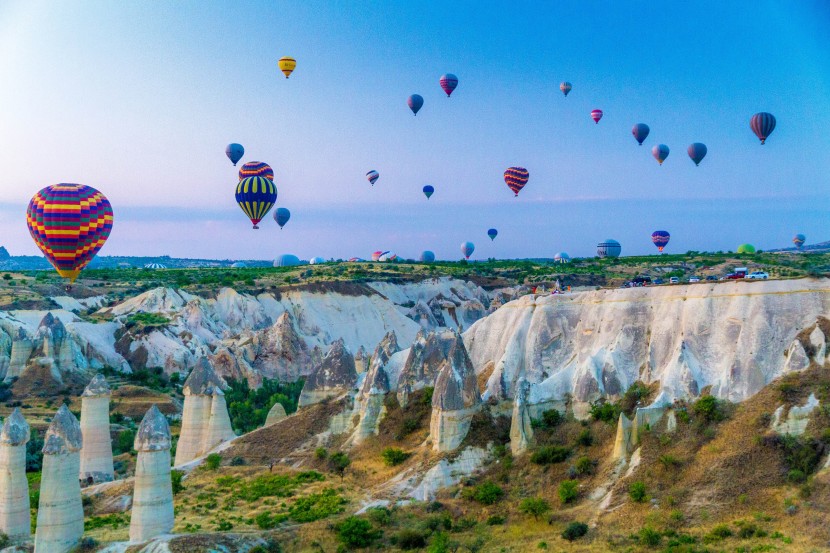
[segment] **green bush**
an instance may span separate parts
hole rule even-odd
[[[258,514],[254,519],[255,524],[261,529],[265,530],[274,528],[281,523],[288,519],[288,515],[284,514],[274,514],[266,511]]]
[[[227,380],[229,388],[225,391],[225,395],[232,426],[236,432],[246,433],[261,427],[264,423],[270,410],[276,403],[280,403],[288,415],[296,411],[298,400],[304,384],[302,379],[295,382],[282,383],[278,380],[265,378],[260,387],[255,390],[251,390],[246,379],[235,380],[231,379]]]
[[[568,541],[573,541],[579,538],[584,536],[588,531],[588,526],[584,523],[574,521],[574,522],[569,523],[565,530],[561,533],[562,537]]]
[[[393,539],[393,543],[403,550],[407,550],[420,549],[426,546],[427,541],[427,537],[423,532],[412,529],[403,529],[396,534]]]
[[[346,469],[351,463],[351,461],[347,454],[343,452],[338,452],[329,456],[328,463],[330,469],[341,477],[342,480]]]
[[[182,483],[182,480],[185,474],[182,470],[171,470],[171,475],[172,491],[175,496],[185,488]]]
[[[465,488],[462,493],[462,497],[479,502],[485,505],[491,505],[496,503],[504,497],[504,490],[493,482],[488,481],[476,486]]]
[[[385,465],[390,467],[400,465],[412,455],[399,448],[391,447],[387,447],[382,451],[381,456]]]
[[[519,511],[526,514],[531,515],[537,520],[542,515],[550,510],[550,504],[545,499],[536,497],[534,498],[527,498],[522,500],[519,505]]]
[[[578,497],[578,488],[579,482],[576,480],[565,480],[559,483],[558,492],[560,500],[563,504],[568,504],[574,502]]]
[[[456,542],[451,540],[449,536],[446,532],[439,532],[434,535],[428,548],[426,553],[453,553],[459,550],[459,544]]]
[[[347,548],[364,548],[369,546],[382,536],[382,532],[374,529],[370,522],[362,518],[354,516],[350,516],[336,526],[338,538]]]
[[[169,324],[170,320],[162,315],[155,313],[139,312],[130,315],[127,319],[127,326],[136,325],[152,328],[164,326]]]
[[[339,495],[333,489],[327,488],[320,493],[312,494],[298,499],[291,507],[289,513],[291,518],[296,521],[301,523],[319,520],[338,513],[342,512],[347,501]],[[367,521],[363,521],[370,525]]]
[[[489,526],[502,525],[506,522],[506,517],[502,515],[493,515],[487,518],[486,524]]]
[[[629,495],[632,500],[639,503],[646,501],[647,497],[647,492],[646,487],[644,482],[640,481],[636,481],[629,485]]]
[[[644,526],[646,527],[641,528],[638,534],[638,540],[642,545],[651,546],[651,547],[659,545],[662,537],[661,533],[659,531],[655,530],[648,526]]]
[[[542,411],[541,418],[532,420],[532,426],[536,428],[552,429],[557,426],[562,422],[563,418],[560,412],[556,409]]]
[[[531,454],[530,461],[536,464],[544,465],[557,463],[565,461],[571,453],[571,449],[560,446],[542,446]]]
[[[126,429],[118,433],[113,444],[113,455],[116,456],[125,453],[133,452],[133,447],[136,434],[136,431],[131,429]]]
[[[583,446],[587,447],[591,446],[593,442],[593,438],[590,430],[586,428],[581,431],[576,440],[577,444]]]
[[[315,451],[315,458],[319,460],[325,460],[328,456],[328,452],[326,448],[324,447],[318,447]]]
[[[725,524],[715,526],[705,537],[704,540],[706,542],[713,542],[720,541],[727,538],[731,537],[733,534],[732,530]]]
[[[708,395],[702,397],[695,402],[692,407],[692,412],[702,420],[706,424],[723,420],[725,418],[725,414],[722,402],[713,396]]]
[[[213,453],[208,455],[205,459],[205,465],[206,469],[212,471],[216,471],[220,467],[222,460],[221,454]]]
[[[605,398],[601,398],[597,401],[591,403],[590,410],[591,417],[596,421],[600,421],[612,424],[616,424],[621,412],[619,405],[606,401]]]

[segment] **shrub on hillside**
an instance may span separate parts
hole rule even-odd
[[[392,542],[398,547],[403,550],[407,550],[420,549],[426,546],[427,540],[427,536],[421,531],[413,529],[403,529],[393,537]]]
[[[550,505],[544,498],[533,497],[535,498],[526,498],[521,501],[519,505],[519,511],[526,514],[531,515],[537,520],[542,515],[550,510]]]
[[[531,454],[530,461],[536,464],[544,465],[558,463],[562,462],[567,459],[571,452],[569,448],[558,446],[542,446]]]
[[[558,492],[560,500],[563,504],[568,504],[574,502],[578,497],[578,481],[574,480],[565,480],[559,483]]]
[[[692,407],[693,413],[705,424],[722,421],[726,418],[723,402],[710,395],[702,397],[695,402]]]
[[[584,536],[588,531],[588,526],[584,523],[574,521],[569,524],[561,534],[563,538],[569,541],[573,541],[579,538]]]
[[[641,528],[638,534],[638,540],[640,544],[653,547],[659,545],[662,538],[662,536],[660,532],[648,526],[644,526],[646,527]]]
[[[364,548],[369,546],[382,536],[382,532],[374,529],[370,522],[362,518],[354,516],[350,516],[336,526],[338,538],[347,548]]]
[[[497,503],[504,495],[504,490],[493,482],[488,481],[476,486],[465,488],[462,493],[462,497],[466,499],[473,500],[486,505],[491,505]]]
[[[647,498],[647,492],[646,487],[644,482],[640,481],[636,481],[629,485],[629,495],[632,500],[639,503],[645,502]]]
[[[225,391],[225,395],[232,426],[236,432],[247,433],[263,425],[271,408],[277,403],[281,403],[288,415],[297,410],[297,403],[304,384],[302,379],[295,382],[283,383],[278,380],[265,378],[260,387],[255,390],[251,390],[247,381],[243,379],[239,380],[229,379],[228,384],[229,388]]]
[[[406,452],[399,448],[391,447],[387,447],[382,451],[381,456],[385,465],[390,467],[399,465],[411,456],[411,454]]]
[[[298,499],[291,507],[289,511],[290,518],[300,523],[316,521],[338,513],[342,512],[347,501],[339,495],[333,489],[327,488],[320,493],[312,494]],[[371,527],[368,521],[363,521],[367,524]]]
[[[213,453],[208,455],[205,459],[205,468],[211,471],[215,471],[221,466],[222,458],[220,454]]]
[[[531,424],[535,428],[551,429],[556,427],[563,421],[563,417],[557,409],[551,409],[543,412],[540,419],[533,419]]]
[[[590,404],[590,416],[596,421],[601,421],[611,424],[615,424],[619,418],[621,410],[618,404],[612,403],[605,400],[605,398],[600,398],[600,399]]]

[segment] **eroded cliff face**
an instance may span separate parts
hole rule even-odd
[[[590,402],[602,396],[618,396],[637,380],[660,383],[660,393],[655,403],[667,404],[678,398],[692,398],[709,386],[713,395],[733,401],[742,401],[785,372],[806,368],[812,358],[823,364],[830,312],[830,280],[807,279],[788,281],[752,281],[596,291],[562,295],[526,296],[508,303],[471,327],[463,336],[478,375],[486,380],[485,399],[513,399],[518,379],[524,376],[530,384],[529,404],[561,401],[570,393],[578,416]]]

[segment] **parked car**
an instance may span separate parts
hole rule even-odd
[[[765,272],[761,271],[755,271],[751,273],[745,278],[754,279],[764,279],[764,280],[769,278],[769,274]]]
[[[717,276],[713,275],[708,275],[705,280],[708,281],[718,281],[719,279]]]
[[[694,277],[690,277],[688,281],[690,283],[695,283],[700,282],[701,279],[699,277],[693,276]]]
[[[653,284],[655,285],[659,285],[664,284],[664,280],[660,278],[657,278],[653,280]]]
[[[725,276],[724,279],[729,280],[738,279],[742,279],[746,277],[746,273],[738,272],[734,272],[736,273],[730,273]]]
[[[634,286],[644,286],[651,285],[652,281],[651,277],[647,276],[637,276],[631,281]]]
[[[670,281],[669,279],[670,284],[679,284],[680,280],[679,281],[679,277],[670,277]]]

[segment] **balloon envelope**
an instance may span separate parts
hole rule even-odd
[[[458,78],[454,74],[446,73],[439,79],[439,83],[441,87],[449,98],[458,84]]]
[[[751,128],[763,145],[768,136],[772,133],[776,125],[776,119],[772,114],[765,112],[759,112],[752,116],[750,123]]]
[[[281,207],[275,210],[273,215],[276,222],[281,229],[288,222],[291,216],[290,212],[287,208]]]
[[[745,243],[738,246],[737,251],[738,254],[748,254],[755,253],[756,251],[755,247],[751,244]]]
[[[371,257],[372,259],[372,261],[378,261],[382,254],[386,253],[382,251],[374,251]]]
[[[687,152],[689,156],[697,166],[701,162],[706,155],[708,150],[705,144],[699,143],[693,143],[688,147]]]
[[[637,141],[640,146],[642,145],[644,141],[650,133],[650,128],[645,123],[639,123],[634,125],[632,129],[632,134]]]
[[[239,171],[239,179],[240,181],[247,177],[256,176],[265,177],[272,181],[274,180],[274,176],[273,169],[267,164],[263,162],[253,161],[244,164]]]
[[[309,264],[314,265],[325,263],[327,261],[323,258],[318,256],[319,257],[313,257],[309,262]]]
[[[598,123],[603,116],[603,114],[602,110],[596,109],[595,109],[591,111],[591,117],[598,125]]]
[[[282,267],[295,266],[300,265],[300,261],[298,257],[292,254],[283,254],[276,259],[273,264],[274,267]]]
[[[565,252],[559,252],[554,255],[554,261],[558,263],[568,263],[570,260],[570,255]]]
[[[473,243],[468,241],[461,244],[461,251],[467,260],[471,256],[474,251],[475,247]]]
[[[36,193],[30,201],[27,211],[27,223],[31,236],[44,255],[62,277],[75,281],[81,271],[94,257],[103,246],[109,236],[113,226],[114,217],[112,208],[106,197],[96,189],[80,184],[61,183],[49,186]]]
[[[426,196],[428,200],[434,192],[434,187],[430,185],[427,185],[423,187],[423,192],[425,196]]]
[[[491,229],[488,229],[487,234],[491,239],[491,241],[495,239],[498,234],[498,233],[497,229],[493,228],[489,228]]]
[[[430,263],[435,261],[435,255],[432,251],[426,250],[421,253],[420,257],[420,261],[426,263]]]
[[[235,197],[238,204],[245,214],[249,217],[253,224],[254,229],[258,228],[258,224],[272,208],[277,198],[277,188],[272,181],[264,177],[247,177],[239,182],[236,188],[236,192]]]
[[[651,236],[653,244],[658,248],[658,251],[662,252],[665,246],[669,243],[670,237],[669,232],[662,230],[654,231]]]
[[[652,149],[652,153],[653,157],[657,160],[660,165],[663,163],[668,156],[670,152],[669,146],[662,144],[657,144]]]
[[[792,241],[796,247],[800,249],[803,245],[805,243],[806,239],[805,235],[799,233],[794,236]]]
[[[528,182],[529,178],[529,172],[524,167],[509,167],[504,173],[504,178],[505,182],[510,189],[517,197],[518,194]]]
[[[237,163],[243,156],[244,154],[244,147],[240,144],[236,143],[232,143],[227,145],[225,151],[226,155],[232,162],[235,167]]]
[[[604,258],[608,257],[613,258],[619,257],[621,253],[621,246],[619,242],[612,239],[608,239],[603,242],[599,243],[597,247],[597,254],[600,258]]]
[[[412,111],[415,116],[417,113],[422,107],[424,102],[423,97],[417,94],[414,94],[408,97],[407,103],[409,107]]]
[[[284,74],[287,79],[296,67],[296,59],[289,57],[282,57],[278,62],[278,67]]]
[[[560,84],[560,89],[566,97],[572,89],[572,86],[570,82],[565,81]]]
[[[367,180],[373,185],[378,179],[379,177],[379,173],[375,170],[370,170],[370,171],[366,173]]]

